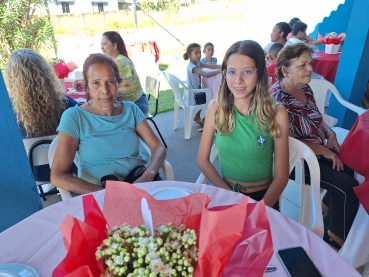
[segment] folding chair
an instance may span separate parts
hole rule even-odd
[[[148,94],[148,100],[152,99],[151,98],[151,97],[155,98],[155,109],[154,114],[147,113],[146,118],[146,119],[151,121],[156,129],[162,141],[166,148],[167,148],[167,144],[163,138],[161,133],[158,128],[153,118],[157,115],[158,109],[159,96],[160,82],[159,80],[155,78],[150,76],[146,76],[145,89],[145,93]]]

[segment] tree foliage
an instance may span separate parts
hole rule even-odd
[[[146,0],[144,1],[139,1],[139,3],[142,7],[143,8],[149,11],[153,11],[157,12],[162,11],[178,11],[181,4],[180,0],[154,0],[156,1],[150,0]]]
[[[47,1],[43,0],[0,0],[0,68],[3,68],[11,53],[15,50],[21,48],[30,48],[39,51],[44,48],[47,48],[51,46],[52,38],[52,27],[48,19],[47,12]]]

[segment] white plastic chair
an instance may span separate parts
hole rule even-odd
[[[33,138],[29,138],[23,139],[23,143],[30,162],[31,168],[33,171],[33,166],[49,165],[48,156],[48,151],[51,141],[58,135],[49,135],[51,136],[46,136]],[[50,191],[55,187],[50,184],[50,180],[45,180],[43,181],[37,180],[37,176],[35,176],[35,181],[38,188],[40,192],[40,197],[42,197],[43,201],[46,201],[46,196],[58,193],[57,189],[56,191]]]
[[[174,174],[173,169],[170,163],[166,160],[164,160],[164,162],[160,170],[161,177],[165,180],[174,181]],[[52,167],[52,163],[54,158],[57,146],[58,138],[59,137],[55,137],[50,146],[48,154],[48,159],[50,167],[51,168]],[[58,188],[61,195],[63,201],[68,199],[72,197],[71,193],[67,190],[60,188]],[[140,150],[142,151],[150,157],[151,157],[151,153],[149,148],[141,139],[140,141]],[[73,161],[77,164],[78,164],[76,160]]]
[[[293,138],[289,137],[289,172],[291,172],[296,165],[295,174],[295,181],[289,180],[287,186],[293,186],[301,188],[300,213],[299,222],[322,238],[323,237],[324,229],[321,206],[320,189],[320,173],[318,161],[313,151],[303,143]],[[305,185],[305,174],[303,164],[304,166],[303,160],[307,161],[311,175],[311,185]],[[215,144],[212,147],[209,159],[213,164],[218,155],[218,150]],[[195,183],[202,184],[206,183],[207,178],[202,172]],[[282,198],[285,198],[284,192],[280,198],[280,209],[282,212]]]
[[[209,103],[212,99],[211,91],[207,88],[197,89],[188,89],[186,86],[179,78],[172,74],[164,71],[164,75],[168,82],[173,92],[175,98],[174,109],[174,129],[177,129],[178,115],[179,107],[183,107],[184,111],[185,139],[190,139],[191,133],[191,129],[193,120],[197,112],[203,109],[206,109]],[[188,105],[185,101],[181,91],[180,90],[180,86],[187,90],[189,95],[194,94],[200,92],[206,92],[206,103],[201,105]]]
[[[351,103],[343,99],[339,93],[336,87],[328,81],[326,80],[315,79],[311,79],[311,81],[309,84],[314,93],[315,100],[319,110],[323,116],[323,120],[331,127],[335,126],[338,121],[337,119],[328,115],[324,113],[324,105],[327,93],[330,90],[336,98],[340,104],[349,109],[353,111],[359,115],[366,111],[366,110]],[[341,144],[347,135],[349,131],[339,127],[334,127],[333,130],[337,133],[338,142]]]

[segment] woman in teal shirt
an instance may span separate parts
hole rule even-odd
[[[101,189],[99,185],[102,177],[108,175],[115,175],[119,180],[123,180],[134,167],[147,164],[148,158],[139,149],[139,139],[143,140],[149,147],[152,155],[145,172],[136,182],[142,182],[153,181],[159,169],[165,158],[166,152],[165,148],[161,142],[156,136],[146,121],[145,116],[135,104],[127,101],[117,101],[117,91],[118,85],[122,80],[117,66],[113,59],[103,54],[92,54],[86,60],[83,67],[84,82],[88,101],[83,105],[72,108],[63,114],[58,130],[59,138],[51,172],[51,181],[53,185],[71,191],[79,193],[87,193]],[[68,172],[75,156],[77,157],[78,177],[73,176]]]
[[[222,66],[223,76],[217,98],[209,104],[198,154],[198,165],[205,176],[217,187],[240,192],[258,201],[263,199],[265,204],[278,210],[279,206],[278,200],[286,185],[289,177],[288,144],[288,119],[286,110],[281,105],[276,105],[270,96],[268,88],[268,77],[263,50],[256,42],[249,40],[236,42],[227,50]],[[222,177],[216,170],[209,160],[210,153],[215,132],[216,134],[215,143],[218,149]],[[274,177],[273,174],[273,161],[274,163]]]

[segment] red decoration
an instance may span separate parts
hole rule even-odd
[[[319,32],[318,34],[318,40],[323,44],[330,44],[339,45],[345,40],[346,36],[345,32],[338,35],[335,35],[331,33],[328,34],[323,38]]]
[[[67,78],[69,73],[75,70],[75,69],[79,67],[73,62],[66,63],[64,62],[60,62],[56,64],[53,67],[58,78],[61,79]]]

